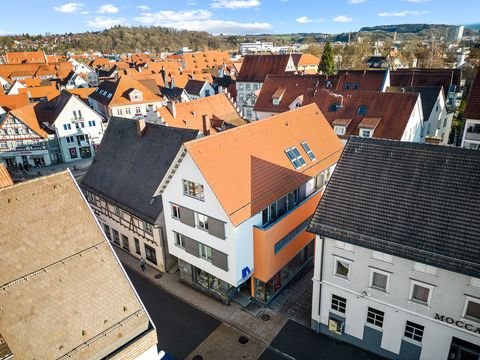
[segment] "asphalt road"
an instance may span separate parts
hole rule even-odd
[[[199,345],[220,325],[220,321],[195,308],[158,287],[132,270],[125,269],[151,317],[157,329],[158,343],[159,350],[163,350],[179,359],[184,359]]]

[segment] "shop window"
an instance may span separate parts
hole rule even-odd
[[[345,298],[332,294],[331,309],[335,311],[337,311],[341,313],[346,313],[346,304],[347,300]]]
[[[208,273],[207,272],[197,268],[194,268],[193,277],[193,281],[204,288],[214,292],[220,295],[225,291],[227,287],[223,281]]]
[[[347,279],[349,279],[351,262],[347,260],[338,258],[335,258],[335,263],[334,261],[335,266],[334,271],[335,276],[341,277]]]
[[[380,328],[383,327],[384,316],[384,312],[370,307],[368,307],[367,318],[367,323],[380,327]]]
[[[156,252],[154,248],[146,244],[144,244],[145,252],[145,256],[147,260],[156,265],[157,263]]]
[[[420,342],[422,342],[424,330],[424,326],[408,321],[407,320],[406,324],[404,336],[413,340]]]

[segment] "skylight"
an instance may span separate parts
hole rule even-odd
[[[312,161],[316,160],[316,158],[313,152],[310,148],[306,141],[301,143],[301,144],[303,148],[309,157]]]
[[[294,146],[284,151],[286,154],[291,162],[295,168],[296,169],[298,169],[306,165],[305,161],[298,150],[298,149]]]

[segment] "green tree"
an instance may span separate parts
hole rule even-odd
[[[318,71],[323,73],[324,74],[331,75],[333,74],[335,69],[334,58],[333,50],[329,42],[326,42],[321,58],[318,69]]]

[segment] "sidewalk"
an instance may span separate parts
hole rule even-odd
[[[180,280],[179,273],[169,274],[164,274],[153,268],[147,265],[145,273],[141,271],[139,261],[123,250],[113,245],[115,251],[122,264],[147,278],[152,282],[184,301],[212,316],[268,345],[272,342],[287,321],[286,317],[270,309],[266,308],[260,312],[255,316],[248,312],[239,305],[234,303],[227,305],[184,284]],[[260,316],[264,314],[269,314],[269,320],[264,321]]]
[[[30,167],[30,170],[28,172],[24,170],[17,169],[11,172],[12,179],[16,182],[24,181],[43,176],[45,176],[69,169],[75,177],[84,175],[88,169],[93,159],[94,158],[88,158],[66,163],[61,163],[53,165],[40,167]]]

